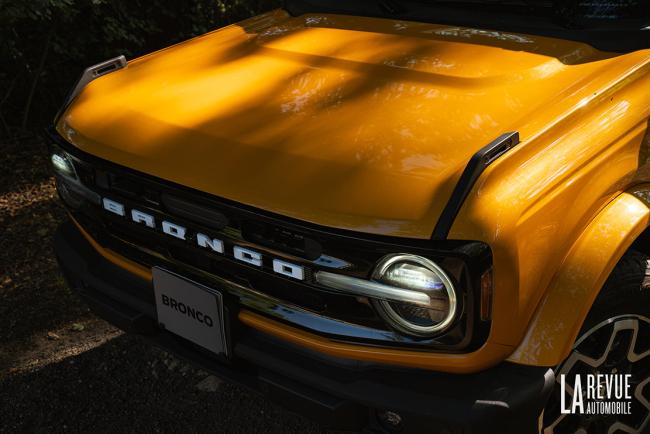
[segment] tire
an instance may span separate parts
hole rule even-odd
[[[572,352],[556,369],[556,386],[542,416],[542,434],[591,434],[650,433],[650,256],[631,250],[621,259],[607,280],[590,311],[574,345]],[[561,374],[566,376],[566,402],[571,402],[575,378],[579,373],[581,382],[586,385],[586,374],[631,374],[631,409],[630,414],[591,415],[587,414],[561,414]]]

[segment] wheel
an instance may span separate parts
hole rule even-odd
[[[650,433],[650,344],[650,257],[635,251],[629,251],[619,262],[603,287],[587,317],[570,355],[556,369],[556,386],[542,416],[542,434],[591,434]],[[576,387],[581,389],[586,411],[588,402],[599,402],[597,398],[590,401],[587,389],[588,380],[596,389],[606,393],[607,382],[617,378],[622,380],[627,374],[630,399],[605,399],[601,402],[620,402],[629,406],[629,414],[625,414],[625,407],[609,414],[603,407],[591,407],[602,409],[595,414],[579,411],[579,406],[574,413],[564,414],[561,409],[570,410]],[[565,406],[562,408],[562,374],[565,379]],[[580,384],[576,384],[576,377],[580,377]],[[598,377],[599,374],[615,374]]]

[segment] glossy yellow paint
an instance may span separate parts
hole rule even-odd
[[[590,307],[608,276],[620,258],[636,238],[647,228],[650,221],[650,211],[648,199],[650,198],[650,185],[645,184],[620,195],[603,209],[589,225],[572,248],[555,275],[549,288],[540,304],[522,343],[508,360],[519,363],[549,366],[556,366],[568,355],[579,332]]]
[[[595,216],[626,189],[650,179],[647,163],[648,141],[644,141],[650,109],[650,49],[626,54],[603,53],[581,43],[527,35],[392,20],[326,15],[291,16],[277,10],[130,62],[126,68],[92,81],[62,116],[56,128],[64,137],[84,151],[146,173],[222,197],[287,216],[327,226],[377,234],[428,239],[470,155],[505,131],[518,130],[523,142],[493,164],[479,180],[456,219],[449,238],[485,241],[493,249],[495,286],[492,331],[486,346],[462,358],[482,367],[494,362],[494,348],[517,348],[542,298],[553,289],[553,280]],[[445,361],[432,355],[428,367],[443,370]],[[521,363],[546,363],[546,356],[540,356]],[[580,312],[589,307],[574,304],[573,311]]]
[[[463,168],[473,153],[505,131],[520,129],[524,141],[601,89],[620,80],[648,59],[648,53],[617,56],[601,53],[582,44],[537,37],[388,20],[327,15],[312,15],[293,18],[278,10],[129,62],[127,67],[90,83],[63,115],[57,130],[81,149],[120,164],[235,201],[326,226],[380,234],[427,239]]]

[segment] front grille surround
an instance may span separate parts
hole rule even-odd
[[[239,288],[291,311],[300,311],[300,315],[278,315],[277,309],[268,310],[268,303],[256,310],[313,332],[339,339],[368,342],[379,345],[418,348],[449,352],[468,352],[483,344],[489,332],[490,321],[480,321],[477,315],[479,276],[491,264],[490,250],[484,243],[447,240],[443,241],[413,240],[354,233],[319,226],[286,218],[221,199],[134,171],[84,153],[57,137],[58,143],[71,154],[83,173],[85,185],[101,195],[155,216],[157,221],[167,220],[224,240],[226,251],[237,245],[258,251],[266,258],[277,258],[303,266],[306,272],[304,281],[297,281],[273,272],[270,262],[266,261],[260,269],[227,256],[207,251],[153,229],[132,223],[97,206],[89,203],[72,212],[76,220],[102,245],[147,267],[167,266],[187,275],[198,273],[207,280],[211,276],[231,282]],[[443,335],[432,338],[419,338],[403,335],[387,326],[366,300],[332,292],[314,282],[312,274],[319,270],[331,271],[359,278],[369,278],[379,258],[391,253],[409,253],[428,257],[443,267],[462,291],[462,314],[453,327]],[[178,211],[178,204],[188,204],[208,215],[223,217],[212,224],[202,216]]]

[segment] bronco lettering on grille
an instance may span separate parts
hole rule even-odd
[[[165,220],[159,224],[154,216],[137,209],[132,209],[127,214],[125,205],[109,198],[102,198],[103,209],[124,218],[130,219],[133,223],[143,225],[152,229],[160,230],[167,235],[179,239],[191,242],[197,247],[218,253],[226,254],[223,240],[209,236],[203,233],[196,232],[194,237],[187,237],[188,229],[181,225]],[[258,267],[261,267],[264,263],[263,254],[242,246],[234,245],[229,255],[236,260]],[[275,273],[295,279],[300,280],[305,280],[305,272],[304,267],[275,258],[272,260],[272,268]]]

